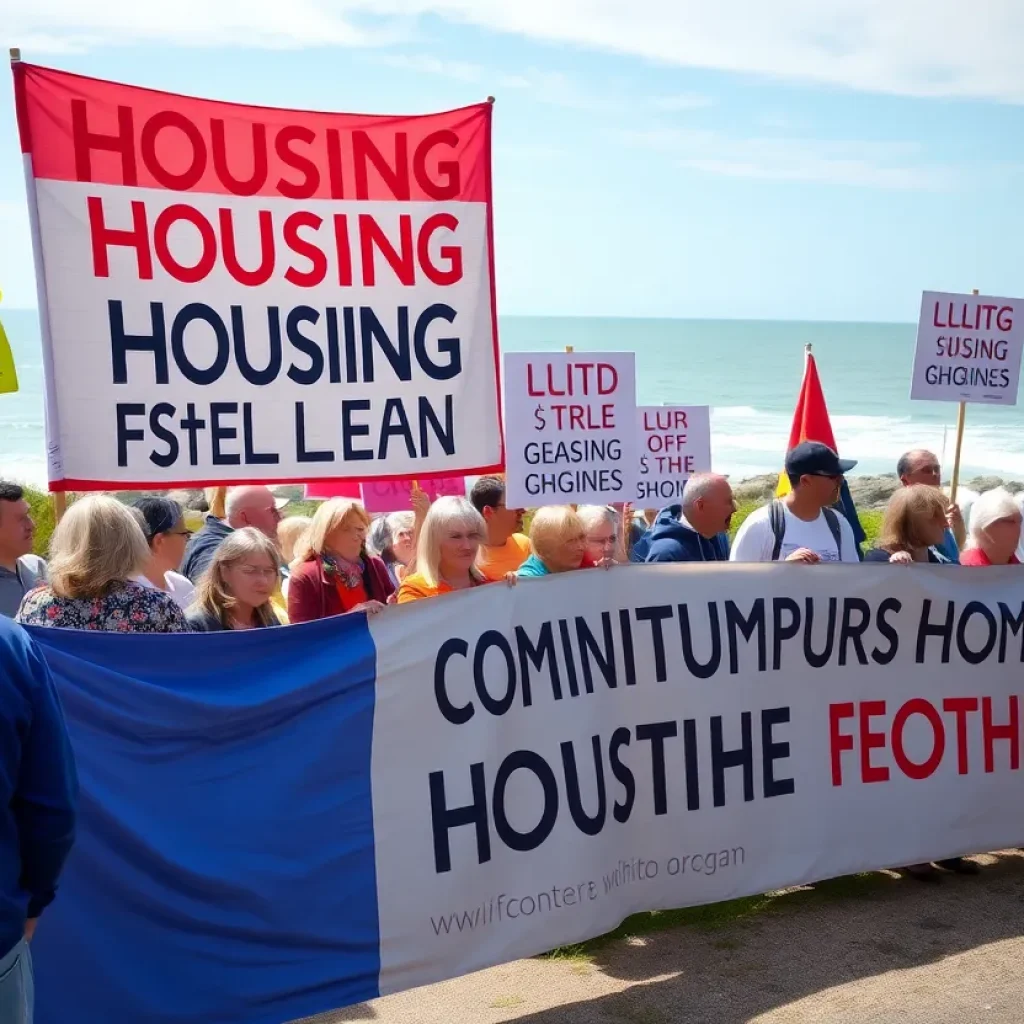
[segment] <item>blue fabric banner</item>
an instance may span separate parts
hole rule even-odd
[[[1024,658],[1024,607],[1017,566],[984,570],[835,564],[811,567],[692,563],[588,570],[480,588],[388,609],[367,622],[360,613],[282,629],[182,636],[130,636],[35,630],[64,702],[82,784],[80,828],[56,901],[42,918],[35,944],[40,1024],[278,1024],[606,934],[632,913],[714,902],[898,864],[911,864],[1022,844],[1017,808],[1024,769],[1020,671]]]
[[[58,898],[43,918],[35,944],[39,1024],[276,1024],[377,995],[379,948],[370,771],[376,654],[364,615],[351,615],[303,626],[255,632],[181,636],[118,636],[59,630],[33,629],[58,684],[78,762],[82,796],[78,842],[69,860]]]

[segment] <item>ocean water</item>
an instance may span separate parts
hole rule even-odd
[[[505,351],[557,351],[571,345],[578,351],[635,351],[639,404],[706,404],[712,407],[713,464],[716,470],[741,478],[780,469],[802,373],[804,344],[812,343],[839,448],[843,456],[860,460],[856,473],[891,473],[900,454],[912,447],[928,447],[943,456],[947,475],[952,465],[957,406],[952,403],[911,402],[908,397],[916,327],[910,324],[813,323],[808,322],[510,317],[500,318],[500,341]],[[22,390],[0,397],[0,475],[30,483],[44,485],[43,377],[37,314],[0,308],[0,314],[14,350]],[[1019,407],[1009,409],[970,405],[967,414],[962,470],[964,480],[980,474],[1024,480],[1024,414]]]

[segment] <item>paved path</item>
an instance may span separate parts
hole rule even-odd
[[[1010,851],[977,859],[986,867],[981,877],[944,876],[942,885],[930,886],[883,872],[871,877],[861,898],[829,900],[826,891],[792,890],[777,900],[772,910],[710,932],[689,927],[616,942],[596,952],[591,962],[536,959],[514,963],[316,1018],[316,1024],[496,1024],[511,1020],[526,1024],[875,1024],[1020,1024],[1024,1019],[1024,854]]]

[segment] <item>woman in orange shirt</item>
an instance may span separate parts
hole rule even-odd
[[[479,549],[486,536],[486,526],[482,516],[466,498],[446,495],[432,504],[420,531],[415,570],[402,581],[398,593],[398,604],[479,586],[493,581],[482,573],[476,564]]]

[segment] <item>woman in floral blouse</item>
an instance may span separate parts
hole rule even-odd
[[[298,559],[292,566],[288,595],[288,617],[292,624],[357,611],[373,614],[381,610],[396,591],[382,560],[367,553],[366,542],[370,521],[361,503],[345,499],[331,499],[323,504],[316,513],[304,543],[304,549],[296,552]]]
[[[52,535],[48,582],[25,595],[16,620],[26,625],[118,632],[172,633],[190,631],[183,612],[167,593],[146,587],[132,579],[143,573],[151,554],[136,514],[110,496],[90,496],[75,503],[69,509]]]

